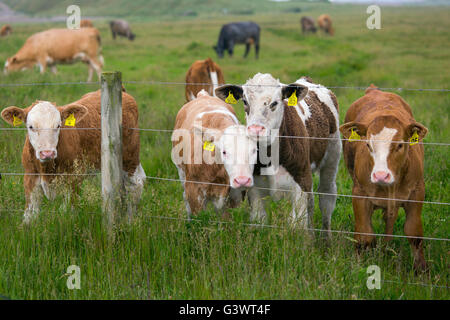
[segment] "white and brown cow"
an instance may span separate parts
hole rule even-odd
[[[51,200],[55,195],[55,186],[53,182],[59,173],[71,173],[91,167],[99,169],[101,165],[101,133],[99,129],[101,125],[101,92],[99,90],[85,95],[78,101],[62,106],[46,101],[37,101],[30,106],[24,109],[13,106],[4,109],[1,113],[2,118],[11,125],[20,120],[27,126],[27,133],[22,154],[22,163],[25,172],[24,183],[26,202],[24,221],[27,222],[39,212],[42,194]],[[136,102],[132,96],[123,91],[122,95],[123,147],[123,167],[125,178],[125,187],[131,199],[128,208],[128,215],[134,211],[141,195],[145,178],[145,173],[140,163],[139,152],[140,148],[139,131],[125,128],[138,128],[138,110]],[[76,194],[76,190],[81,182],[79,176],[69,176],[63,177],[72,187],[72,194]],[[76,130],[67,126],[65,120],[71,115],[75,116],[75,128],[87,128],[87,130],[80,129]],[[77,168],[77,164],[81,164],[82,168]]]
[[[421,217],[422,205],[425,196],[424,175],[424,150],[422,144],[409,145],[410,138],[416,135],[419,142],[425,137],[427,130],[423,125],[415,121],[410,106],[399,96],[393,93],[383,92],[372,85],[366,90],[366,94],[352,104],[346,114],[345,124],[339,129],[347,140],[355,131],[359,136],[359,141],[344,141],[344,156],[347,167],[354,183],[352,194],[359,197],[353,199],[353,208],[355,216],[355,232],[368,234],[356,234],[355,238],[358,242],[358,248],[375,245],[375,236],[370,235],[373,231],[371,219],[374,210],[379,209],[383,210],[385,222],[385,231],[387,235],[392,235],[399,208],[403,207],[406,213],[406,218],[404,228],[405,235],[415,237],[422,237],[423,233]],[[426,269],[422,244],[422,239],[410,238],[409,241],[412,247],[416,269]],[[413,200],[408,202],[399,200],[384,200],[365,197]],[[388,241],[393,237],[387,237]]]
[[[336,198],[336,176],[341,150],[339,135],[338,103],[333,93],[321,85],[312,83],[309,78],[301,78],[295,83],[288,85],[282,84],[269,74],[258,73],[243,86],[227,85],[217,88],[216,93],[218,97],[225,99],[231,91],[235,98],[243,100],[246,117],[247,128],[251,136],[258,141],[259,151],[259,159],[262,159],[261,149],[271,149],[271,163],[262,163],[270,168],[261,168],[259,162],[254,173],[255,185],[257,187],[285,190],[292,196],[293,206],[291,218],[294,224],[300,223],[304,226],[312,227],[312,221],[314,206],[314,198],[311,193],[313,185],[312,172],[320,171],[320,181],[319,192],[328,193],[319,195],[319,202],[322,213],[323,228],[330,231],[331,216],[335,206]],[[287,193],[276,191],[269,191],[253,187],[249,192],[249,198],[252,208],[252,219],[262,220],[266,215],[262,198],[270,194],[276,199]],[[293,106],[288,106],[286,99],[290,98],[294,92],[298,102]],[[277,154],[276,148],[278,148],[279,164],[273,162]],[[306,139],[313,136],[320,139]]]
[[[204,60],[198,60],[193,63],[189,69],[186,75],[186,86],[185,91],[186,101],[194,100],[198,93],[202,90],[207,91],[211,96],[215,96],[215,89],[220,85],[226,84],[225,83],[224,77],[221,69],[218,64],[214,62],[211,58],[208,58]]]
[[[232,107],[216,97],[211,96],[204,90],[198,94],[196,99],[185,104],[177,114],[174,132],[172,136],[173,147],[172,152],[172,160],[178,168],[180,180],[184,180],[184,198],[189,218],[205,208],[208,202],[212,202],[217,212],[221,212],[224,208],[237,206],[242,198],[242,191],[253,185],[253,169],[257,156],[256,143],[247,136],[245,125],[240,125]]]
[[[40,67],[40,72],[44,73],[49,66],[54,74],[57,72],[56,65],[73,63],[77,61],[81,61],[87,64],[89,68],[88,82],[92,80],[93,71],[95,70],[98,76],[100,76],[104,62],[101,53],[101,40],[99,31],[94,28],[83,28],[79,29],[52,29],[37,33],[29,37],[19,51],[13,56],[6,60],[4,68],[4,73],[15,71],[20,71],[32,68],[36,65]]]

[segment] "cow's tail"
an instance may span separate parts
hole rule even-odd
[[[96,40],[98,44],[98,55],[99,61],[101,64],[103,68],[104,65],[104,59],[102,55],[101,37],[101,36],[98,30],[97,31],[96,36]]]

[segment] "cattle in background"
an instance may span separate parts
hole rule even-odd
[[[94,26],[91,20],[87,19],[82,19],[80,22],[80,28],[85,28],[89,27],[93,28]]]
[[[336,177],[341,150],[339,135],[339,127],[338,104],[335,95],[325,87],[314,83],[306,76],[289,85],[284,85],[270,75],[258,73],[243,86],[225,85],[216,89],[216,95],[224,100],[231,92],[235,98],[243,100],[247,126],[250,136],[258,141],[260,160],[262,148],[270,150],[270,163],[259,162],[255,167],[254,178],[256,188],[251,188],[248,193],[252,211],[251,215],[253,220],[260,220],[266,217],[263,198],[270,194],[275,200],[288,195],[292,198],[293,204],[291,217],[292,223],[312,227],[312,222],[314,207],[314,198],[311,193],[313,186],[312,173],[320,171],[319,192],[324,193],[319,195],[319,204],[322,214],[323,229],[327,230],[325,236],[330,237],[331,217],[336,201]],[[279,165],[274,159],[277,147],[279,151]],[[286,102],[288,98],[294,100],[290,107]],[[291,190],[284,194],[278,190]],[[259,189],[262,187],[276,190]],[[312,136],[318,139],[307,139]]]
[[[364,233],[373,233],[371,218],[375,209],[382,209],[385,221],[385,231],[386,235],[392,235],[399,208],[403,207],[406,213],[404,232],[406,236],[423,237],[423,233],[421,217],[422,205],[425,195],[425,189],[423,172],[424,168],[424,149],[422,144],[409,144],[410,139],[415,136],[420,141],[425,137],[427,130],[423,125],[415,121],[410,106],[399,96],[393,93],[383,92],[372,85],[366,90],[366,94],[351,105],[346,114],[345,124],[339,129],[347,140],[352,134],[361,141],[344,141],[344,156],[347,168],[353,180],[353,195],[359,197],[352,200],[355,219],[355,232]],[[426,268],[423,250],[422,239],[409,238],[414,257],[414,265],[417,270]],[[355,238],[358,242],[358,248],[375,245],[375,236],[364,234],[356,234]],[[412,200],[420,202],[409,202],[398,200],[387,200],[375,199],[368,197]],[[391,240],[392,236],[386,239]]]
[[[260,26],[253,22],[236,22],[234,23],[230,23],[222,26],[219,36],[218,43],[214,48],[219,58],[223,58],[225,51],[228,51],[229,55],[232,56],[235,43],[236,44],[246,44],[246,49],[244,55],[246,58],[250,49],[250,45],[253,44],[255,48],[255,57],[258,58],[260,42]]]
[[[315,26],[315,22],[313,18],[306,16],[305,16],[301,18],[300,22],[302,29],[302,33],[305,34],[309,32],[316,33],[317,30]]]
[[[215,96],[215,89],[220,85],[224,84],[225,82],[221,68],[210,58],[205,59],[207,60],[198,60],[193,63],[189,69],[186,75],[186,86],[185,91],[186,101],[193,100],[201,90],[207,91],[211,96]]]
[[[249,139],[246,133],[245,126],[240,125],[232,107],[215,97],[209,96],[207,92],[201,90],[196,99],[185,104],[178,113],[172,138],[173,147],[172,152],[172,160],[177,167],[180,179],[183,181],[184,191],[183,195],[189,217],[196,214],[205,207],[211,201],[218,212],[222,211],[227,207],[236,207],[242,199],[242,192],[253,185],[253,179],[252,174],[257,155],[256,143]]]
[[[115,39],[117,35],[128,38],[131,41],[135,39],[136,35],[131,31],[131,28],[126,20],[114,20],[110,22],[110,27],[112,34],[113,39]]]
[[[49,200],[54,198],[58,184],[51,184],[58,179],[52,174],[65,173],[79,173],[91,168],[101,169],[101,130],[64,130],[64,128],[73,128],[67,126],[66,119],[72,114],[75,119],[74,128],[101,128],[101,92],[100,90],[86,94],[77,101],[59,107],[55,104],[47,101],[37,101],[27,108],[22,109],[14,106],[6,108],[1,112],[2,118],[12,126],[19,118],[28,128],[22,155],[22,163],[25,172],[24,185],[26,200],[26,206],[24,216],[24,222],[29,222],[39,211],[43,193]],[[128,210],[129,216],[135,210],[141,195],[145,178],[145,173],[140,163],[139,152],[140,148],[139,131],[125,128],[138,128],[138,110],[136,102],[132,96],[122,91],[123,151],[123,167],[125,179],[125,189],[129,195]],[[72,194],[75,195],[81,183],[81,176],[64,176],[64,180],[72,187]]]
[[[28,38],[20,50],[13,56],[6,60],[4,70],[5,74],[12,71],[19,71],[32,68],[33,66],[38,65],[41,73],[44,73],[49,66],[53,73],[57,73],[56,64],[64,64],[73,63],[77,61],[81,61],[88,65],[89,70],[88,81],[91,81],[94,69],[100,79],[104,59],[101,55],[101,40],[99,31],[95,28],[69,29],[63,29],[52,29],[37,33]]]
[[[10,25],[9,24],[5,24],[7,25],[2,26],[0,30],[0,36],[3,37],[10,35],[12,33],[12,29]]]
[[[332,26],[332,22],[331,17],[327,14],[323,14],[319,16],[318,21],[319,28],[326,33],[330,35],[334,35],[334,30]]]

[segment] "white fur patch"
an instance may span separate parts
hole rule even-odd
[[[373,174],[380,171],[386,172],[390,174],[392,181],[389,182],[394,182],[394,177],[391,171],[388,167],[387,159],[388,157],[391,143],[394,136],[397,132],[397,129],[389,128],[384,127],[379,133],[371,136],[369,140],[369,144],[374,152],[370,153],[374,161],[374,166],[371,175],[371,179],[373,179]]]
[[[217,96],[215,94],[215,90],[218,86],[218,77],[216,72],[210,72],[210,77],[212,82],[213,88],[213,96]]]
[[[328,107],[335,117],[336,121],[339,121],[339,117],[336,106],[335,107],[333,101],[331,98],[331,94],[330,90],[323,86],[322,85],[308,82],[305,78],[301,78],[296,81],[297,84],[305,85],[304,86],[308,87],[308,90],[314,92],[320,101],[326,105]]]
[[[239,122],[235,115],[234,115],[229,111],[227,109],[223,108],[222,110],[218,110],[202,112],[197,115],[196,119],[201,119],[205,114],[218,113],[227,115],[232,118],[234,122],[235,122],[238,126]]]
[[[28,113],[26,122],[27,130],[30,142],[35,150],[38,160],[40,151],[52,151],[56,152],[59,137],[60,129],[57,127],[61,125],[61,117],[60,113],[52,103],[45,101],[41,101],[33,107],[29,113]]]

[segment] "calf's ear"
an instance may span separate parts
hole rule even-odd
[[[297,101],[301,101],[305,97],[308,92],[308,88],[305,86],[295,83],[293,83],[282,87],[282,99],[288,99],[295,92],[297,97]]]
[[[23,122],[26,122],[26,114],[25,110],[14,106],[11,106],[6,108],[1,112],[1,116],[5,121],[11,125],[16,125],[14,121],[14,116],[18,119]]]
[[[352,133],[352,131],[355,131],[358,135],[363,136],[365,136],[367,131],[367,127],[363,124],[355,122],[349,122],[339,127],[339,129],[341,133],[345,139],[349,139]]]
[[[61,119],[62,123],[64,123],[67,118],[73,113],[77,123],[78,122],[81,121],[88,113],[88,109],[84,106],[80,104],[70,104],[70,105],[62,107],[60,107]]]
[[[420,123],[416,122],[411,122],[413,123],[409,124],[406,130],[406,132],[407,136],[405,140],[409,140],[416,131],[419,137],[419,140],[422,140],[426,135],[428,131],[428,129]]]
[[[215,89],[215,93],[217,97],[226,102],[227,101],[225,101],[230,94],[231,93],[236,100],[236,101],[242,98],[243,94],[243,90],[241,86],[233,85],[223,85]]]

